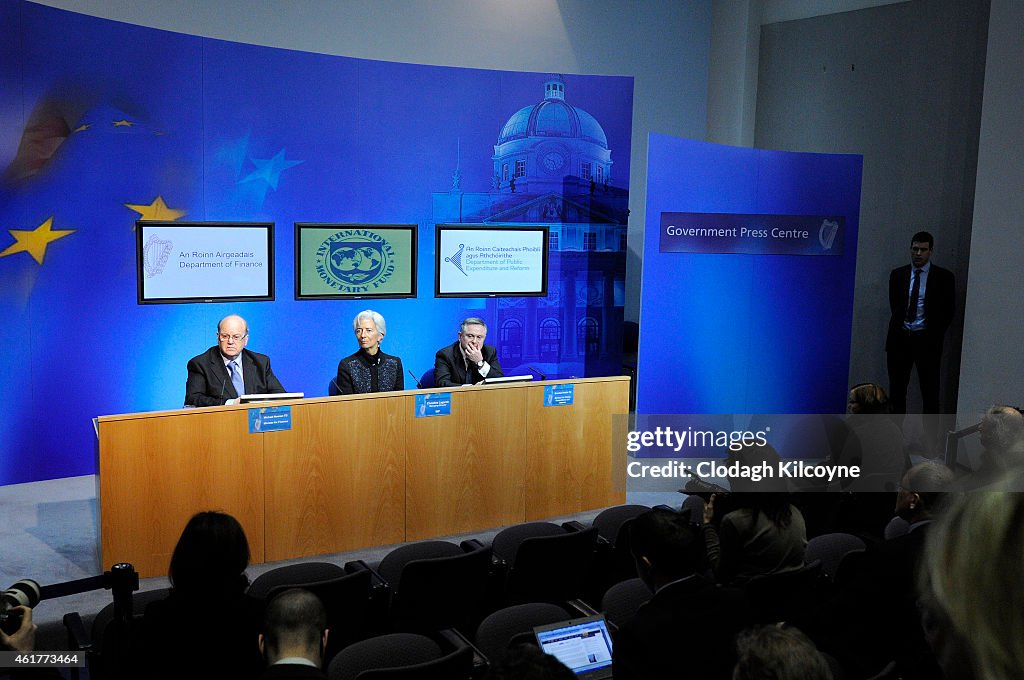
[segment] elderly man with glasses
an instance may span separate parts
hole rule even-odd
[[[212,406],[238,403],[239,397],[244,394],[282,393],[286,391],[272,371],[269,358],[265,355],[245,349],[248,339],[248,325],[241,316],[231,315],[221,320],[217,327],[217,345],[188,361],[185,406]]]

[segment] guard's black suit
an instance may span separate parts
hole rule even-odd
[[[905,330],[903,326],[909,301],[912,266],[906,265],[892,270],[889,280],[889,300],[891,313],[886,344],[890,402],[894,413],[906,413],[906,394],[912,368],[916,365],[922,394],[924,413],[940,413],[939,388],[940,363],[944,336],[952,320],[955,309],[955,280],[952,272],[931,263],[928,275],[924,303],[925,330],[912,332]]]

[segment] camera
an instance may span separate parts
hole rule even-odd
[[[40,586],[36,581],[29,579],[22,579],[12,585],[0,595],[0,628],[6,635],[11,635],[17,632],[21,626],[22,612],[13,609],[20,606],[32,608],[38,604],[41,598],[41,591]]]

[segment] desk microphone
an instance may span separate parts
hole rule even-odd
[[[542,381],[547,379],[546,375],[538,369],[531,365],[527,365],[527,369],[537,374]]]
[[[417,379],[416,375],[410,370],[412,369],[408,369],[407,371],[417,386],[418,389],[423,389],[421,382]]]

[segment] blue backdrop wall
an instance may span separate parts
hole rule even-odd
[[[843,413],[846,405],[862,162],[862,156],[778,152],[725,146],[652,134],[649,140],[647,201],[640,329],[637,412],[646,414]],[[725,230],[717,236],[667,237],[666,227],[684,224],[671,213],[722,214],[716,218],[689,217],[690,228],[738,229],[732,238]],[[776,223],[808,230],[807,239],[779,239],[770,232]],[[742,236],[736,224],[768,235]]]
[[[96,415],[179,407],[184,396],[185,361],[213,344],[217,319],[238,312],[250,321],[250,349],[269,354],[286,389],[324,395],[339,359],[355,349],[350,323],[357,311],[372,306],[389,321],[384,350],[398,355],[417,375],[431,366],[435,349],[454,340],[458,320],[470,313],[490,320],[489,338],[508,370],[533,364],[551,376],[615,374],[620,369],[633,78],[489,71],[379,62],[235,44],[96,19],[15,0],[0,0],[0,347],[0,485],[95,472],[95,440],[91,419]],[[238,304],[138,306],[135,299],[134,222],[138,219],[275,221],[276,302]],[[419,230],[418,298],[377,301],[294,301],[292,223],[297,222],[417,223]],[[433,297],[433,224],[444,222],[548,224],[554,235],[549,297],[435,301]],[[502,158],[525,158],[515,191],[503,176]],[[561,97],[551,95],[550,82],[562,84]]]

